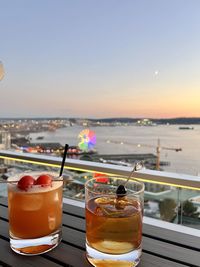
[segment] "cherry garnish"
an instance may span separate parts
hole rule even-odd
[[[119,185],[116,191],[117,198],[118,197],[124,197],[127,193],[127,191],[125,187],[123,186],[125,185]]]
[[[122,197],[126,196],[127,192],[126,187],[125,187],[131,177],[134,172],[139,170],[143,168],[144,164],[143,161],[138,161],[140,162],[136,162],[133,168],[133,169],[129,175],[124,185],[120,184],[122,185],[119,185],[116,191],[117,198],[118,197]]]
[[[35,184],[35,180],[32,176],[28,175],[23,176],[18,182],[17,185],[19,189],[24,190],[26,191],[30,188]]]
[[[35,183],[35,185],[41,185],[42,187],[51,186],[52,184],[52,178],[51,176],[46,174],[41,174],[43,175],[40,175],[37,179]]]

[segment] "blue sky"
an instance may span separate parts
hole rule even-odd
[[[38,1],[28,0],[6,1],[0,0],[0,23],[1,27],[0,50],[0,61],[4,63],[5,77],[0,83],[1,96],[0,101],[0,117],[41,116],[90,117],[162,117],[200,116],[200,48],[200,1],[196,0],[122,0],[104,0],[98,1],[90,0],[48,0]]]

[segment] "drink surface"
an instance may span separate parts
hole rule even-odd
[[[17,183],[10,183],[8,186],[9,216],[10,232],[10,236],[23,239],[37,238],[42,237],[51,233],[55,231],[60,228],[62,220],[62,181],[53,181],[51,186],[44,187],[36,185],[26,191],[21,190],[17,187]]]
[[[141,204],[137,200],[127,197],[117,198],[114,196],[107,197],[92,198],[87,204],[86,211],[86,223],[87,243],[92,247],[97,250],[105,253],[114,254],[120,254],[127,253],[133,250],[138,248],[141,244],[142,234],[142,213]]]

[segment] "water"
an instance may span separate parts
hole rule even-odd
[[[107,126],[97,127],[90,127],[96,134],[97,141],[95,148],[99,154],[113,154],[146,153],[152,153],[156,155],[157,140],[160,139],[160,144],[163,149],[161,149],[161,160],[164,161],[170,162],[170,166],[164,166],[163,170],[168,171],[196,175],[200,175],[200,125],[193,125],[194,129],[192,130],[179,130],[180,125],[160,125],[151,127],[139,126],[121,126],[111,127]],[[55,132],[51,132],[35,133],[31,134],[32,142],[41,142],[41,140],[35,140],[39,136],[44,136],[43,142],[60,142],[63,146],[66,142],[70,145],[77,145],[81,141],[78,138],[79,133],[86,128],[79,126],[74,126],[56,130]],[[171,148],[182,148],[182,151],[176,152],[173,150],[168,150]],[[106,143],[108,139],[112,141],[116,141],[118,143]],[[125,144],[120,144],[120,142],[132,143],[132,145],[124,143]],[[137,144],[141,144],[140,148]]]

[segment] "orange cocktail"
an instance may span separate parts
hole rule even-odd
[[[121,199],[116,201],[116,197],[114,195],[109,197],[101,197],[92,199],[88,202],[88,206],[86,208],[86,217],[87,241],[89,245],[93,248],[105,253],[109,253],[113,255],[123,253],[127,253],[131,251],[140,247],[142,238],[142,212],[140,203],[135,200],[124,197]]]
[[[85,187],[86,215],[86,257],[93,266],[122,266],[131,267],[135,266],[139,263],[141,255],[142,237],[143,198],[144,188],[143,184],[131,178],[111,176],[105,181],[94,178],[86,182]]]
[[[10,230],[9,228],[10,236],[10,243],[13,250],[21,254],[38,254],[46,252],[56,246],[60,242],[61,238],[62,210],[62,182],[59,178],[55,180],[53,174],[30,173],[28,174],[24,174],[19,177],[14,177],[9,179],[8,190],[9,218]],[[19,182],[12,182],[17,179]]]

